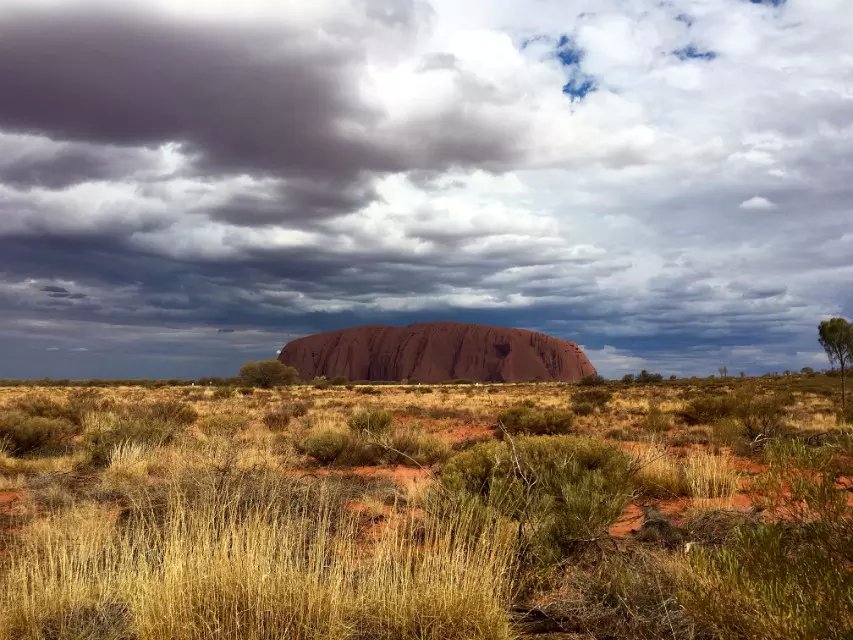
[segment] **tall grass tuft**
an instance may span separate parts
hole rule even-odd
[[[690,455],[685,462],[685,473],[687,485],[691,496],[699,498],[730,498],[738,491],[740,482],[740,475],[732,464],[731,457],[725,454],[717,455],[705,452],[697,452]]]

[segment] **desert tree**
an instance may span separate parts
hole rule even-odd
[[[264,388],[269,388],[292,384],[296,382],[299,376],[296,369],[285,365],[276,359],[249,362],[243,365],[240,370],[240,380],[248,386]]]
[[[824,349],[831,364],[839,367],[841,375],[841,400],[842,414],[845,410],[845,378],[847,368],[853,359],[853,325],[843,318],[838,317],[823,321],[819,324],[819,342]]]

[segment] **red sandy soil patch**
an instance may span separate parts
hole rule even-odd
[[[440,433],[447,436],[451,442],[462,442],[468,440],[482,440],[494,438],[494,431],[492,427],[488,425],[477,425],[463,424],[461,425],[455,425],[444,430]]]
[[[625,537],[642,525],[643,517],[643,511],[641,506],[631,502],[617,521],[609,528],[609,534],[614,537],[621,538]]]
[[[0,512],[10,511],[15,503],[23,497],[23,492],[19,491],[5,491],[0,493]]]
[[[366,478],[377,479],[388,479],[392,480],[401,487],[405,487],[414,485],[430,480],[431,476],[429,470],[422,468],[415,468],[398,465],[391,467],[381,467],[371,466],[353,467],[346,470],[348,473]]]
[[[620,517],[609,529],[609,535],[618,538],[623,538],[639,529],[643,523],[644,516],[643,507],[647,505],[652,506],[668,518],[674,525],[679,526],[683,523],[686,512],[692,508],[713,508],[743,511],[747,510],[753,505],[747,493],[738,493],[730,499],[719,499],[682,497],[652,501],[645,503],[630,503]]]
[[[286,472],[288,475],[325,477],[341,475],[353,475],[369,479],[386,479],[391,480],[401,487],[407,487],[431,481],[431,472],[425,468],[414,468],[397,465],[392,467],[386,466],[367,466],[322,468],[312,469],[296,469]]]
[[[751,475],[756,475],[761,474],[767,471],[768,465],[754,461],[749,459],[736,456],[732,456],[732,464],[739,472]]]

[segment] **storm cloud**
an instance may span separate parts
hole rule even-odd
[[[0,257],[0,376],[182,376],[231,373],[245,359],[268,355],[297,335],[355,324],[450,319],[526,327],[577,340],[607,376],[645,367],[669,373],[712,373],[720,366],[751,372],[824,365],[813,333],[822,316],[853,313],[852,150],[853,10],[834,0],[771,2],[678,0],[642,10],[620,2],[554,1],[459,4],[448,0],[323,0],[312,4],[189,2],[65,2],[7,2],[0,10]]]

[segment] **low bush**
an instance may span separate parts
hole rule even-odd
[[[669,415],[664,412],[660,407],[660,403],[655,401],[650,401],[648,410],[644,418],[643,427],[646,431],[654,433],[661,433],[672,429],[672,422]]]
[[[441,481],[446,490],[470,497],[516,521],[520,537],[524,539],[529,558],[536,562],[551,563],[586,540],[602,534],[621,514],[630,496],[628,457],[600,439],[570,436],[545,436],[481,443],[451,458],[442,470]]]
[[[736,398],[731,395],[717,396],[703,395],[689,401],[679,413],[686,423],[690,425],[709,424],[721,419],[733,417],[736,413],[737,405]]]
[[[607,404],[612,398],[613,394],[609,389],[600,387],[590,388],[577,391],[572,395],[572,399],[573,407],[575,403],[587,403],[603,410]]]
[[[289,407],[285,406],[280,406],[267,411],[262,418],[264,423],[271,431],[281,431],[287,427],[293,415],[293,414]]]
[[[29,415],[21,411],[1,411],[0,416],[0,448],[5,450],[12,456],[22,456],[32,454],[43,454],[58,453],[64,450],[69,444],[75,430],[72,424],[64,419],[56,417],[46,417]]]
[[[248,418],[245,414],[233,413],[217,413],[203,417],[198,428],[207,436],[221,436],[232,437],[241,431],[247,428],[249,422]]]
[[[606,379],[598,374],[591,374],[581,378],[577,383],[581,386],[600,386],[606,384]]]
[[[97,467],[108,464],[112,449],[120,443],[127,442],[158,446],[170,443],[181,434],[198,418],[198,414],[191,406],[175,401],[161,401],[155,402],[118,406],[108,411],[99,411],[88,414],[84,423],[86,440],[89,448],[90,462]]]
[[[362,432],[372,437],[377,438],[387,435],[390,431],[393,418],[389,412],[382,409],[363,409],[352,414],[348,420],[348,426],[355,432]]]
[[[230,386],[222,386],[214,389],[211,398],[214,400],[223,400],[233,398],[235,394],[235,389]]]
[[[332,429],[314,430],[298,444],[298,450],[303,453],[312,457],[322,464],[330,464],[336,461],[350,444],[352,439],[352,435],[344,431]]]
[[[724,532],[723,544],[701,547],[689,556],[681,573],[679,600],[686,612],[716,637],[735,638],[810,640],[814,638],[847,639],[853,624],[853,577],[850,568],[853,557],[853,509],[842,492],[836,488],[832,477],[801,474],[794,478],[785,472],[778,476],[779,483],[774,491],[778,509],[787,514],[786,520],[757,523],[749,519]],[[787,486],[793,486],[795,491],[788,493]]]
[[[573,564],[567,568],[562,588],[549,601],[544,612],[550,620],[556,620],[571,628],[583,629],[585,638],[648,640],[710,640],[682,608],[677,597],[677,583],[669,569],[667,559],[645,549],[631,548],[626,553],[602,554],[590,562]]]
[[[506,432],[512,435],[520,434],[531,435],[559,435],[571,432],[574,421],[574,414],[569,410],[537,409],[524,404],[519,404],[500,413],[498,417],[498,422]]]
[[[352,436],[343,450],[335,461],[337,465],[344,466],[368,466],[386,464],[389,459],[389,451],[377,442],[367,437],[363,433]]]
[[[739,420],[743,428],[743,435],[747,441],[753,442],[762,437],[770,438],[777,437],[785,433],[784,419],[791,400],[789,395],[777,394],[761,396],[752,394],[746,394],[739,397],[735,415]]]
[[[395,430],[391,437],[390,446],[393,450],[390,454],[390,462],[410,466],[422,465],[426,466],[446,461],[451,453],[451,448],[447,441],[440,437],[423,431],[415,426],[409,426],[404,428]]]
[[[580,416],[586,416],[591,415],[595,413],[596,407],[593,403],[589,402],[581,402],[573,401],[572,406],[572,410],[575,415]]]
[[[369,386],[357,386],[355,389],[356,392],[365,395],[381,395],[381,390],[377,388]]]

